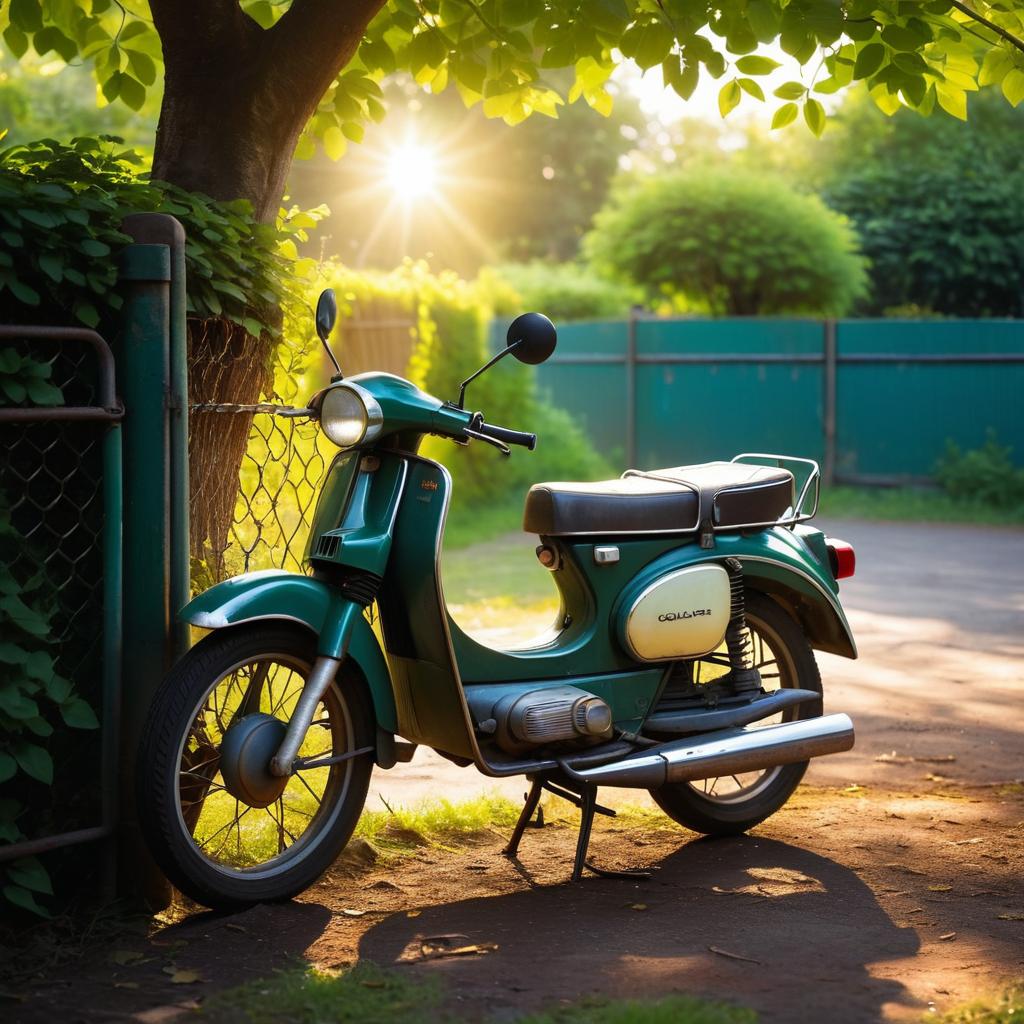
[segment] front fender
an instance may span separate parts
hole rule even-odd
[[[318,638],[320,654],[337,657],[338,652],[333,641],[336,626],[350,601],[324,582],[302,575],[279,570],[267,570],[243,574],[217,584],[195,598],[180,611],[179,618],[199,628],[215,629],[260,620],[281,620],[298,622],[313,631]],[[359,666],[369,688],[378,725],[391,733],[397,732],[397,717],[392,687],[386,661],[376,636],[364,617],[360,614],[355,620],[346,655]]]

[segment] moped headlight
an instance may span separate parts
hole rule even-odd
[[[353,384],[345,384],[329,389],[322,399],[320,410],[320,426],[331,441],[340,447],[351,447],[367,440],[373,440],[380,432],[383,418],[380,406],[369,392]]]

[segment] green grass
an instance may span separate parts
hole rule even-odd
[[[893,488],[837,486],[823,489],[818,515],[837,518],[918,522],[970,523],[985,525],[1024,525],[1024,508],[1012,509],[998,509],[986,504],[969,502],[954,498],[938,489],[902,487]]]
[[[520,1018],[517,1024],[756,1024],[758,1017],[754,1011],[746,1008],[684,996],[671,996],[658,1000],[589,1000],[547,1013]]]
[[[408,808],[397,806],[390,812],[365,811],[361,817],[354,835],[387,852],[406,853],[420,846],[431,845],[452,848],[492,828],[512,828],[519,814],[520,806],[505,798],[490,793],[473,799],[454,803],[447,800],[427,801]]]
[[[413,1024],[440,1020],[441,988],[434,980],[413,981],[396,972],[361,963],[349,971],[335,974],[307,967],[282,970],[273,976],[218,993],[204,1002],[200,1015],[211,1020],[232,1024],[319,1024],[330,1021],[334,1024],[393,1024],[397,1021]]]
[[[978,1000],[957,1008],[938,1017],[929,1014],[925,1019],[936,1024],[1021,1024],[1024,1020],[1024,983],[1018,983],[997,996]]]
[[[522,530],[524,494],[513,494],[485,504],[461,502],[455,494],[450,507],[445,529],[444,548],[452,551],[511,532]],[[529,537],[523,533],[524,543],[532,552]]]
[[[204,1003],[198,1015],[227,1024],[348,1024],[393,1024],[396,1020],[408,1024],[458,1024],[463,1018],[443,1010],[444,992],[437,979],[413,980],[397,971],[384,970],[368,963],[360,963],[350,970],[334,974],[305,966],[284,970],[271,977],[218,993]],[[549,1012],[516,1018],[520,1024],[756,1024],[758,1017],[752,1010],[683,996],[671,996],[655,1001],[621,1001],[590,999]]]

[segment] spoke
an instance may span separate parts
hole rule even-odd
[[[295,776],[305,787],[317,802],[318,806],[322,802],[323,796],[316,793],[302,775],[301,773],[296,773]]]
[[[211,793],[226,791],[225,786],[215,785],[211,785],[202,796],[192,800],[188,800],[180,801],[180,806],[183,811],[187,808],[204,802]]]
[[[214,834],[210,836],[200,844],[200,849],[204,848],[223,832],[233,825],[237,825],[240,820],[253,809],[251,806],[247,806],[246,809],[239,814],[237,812],[238,801],[236,799],[236,817],[219,828]]]
[[[736,775],[732,775],[731,778],[736,784],[739,790],[741,790],[744,788],[738,777]]]

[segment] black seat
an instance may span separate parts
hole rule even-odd
[[[524,516],[524,531],[537,534],[555,536],[679,533],[696,533],[703,519],[719,530],[773,523],[787,512],[794,504],[794,478],[788,470],[744,463],[714,462],[700,465],[669,468],[642,473],[630,470],[620,479],[596,482],[552,482],[533,485],[527,495]]]

